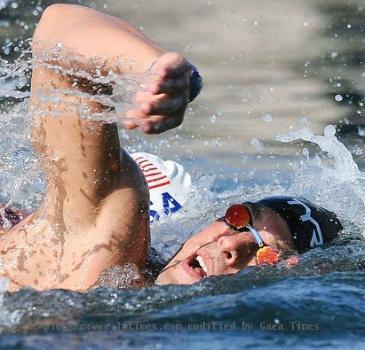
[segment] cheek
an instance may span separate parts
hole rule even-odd
[[[177,280],[178,274],[176,274],[177,267],[178,262],[174,260],[175,258],[173,260],[169,262],[169,264],[165,267],[164,268],[158,276],[155,282],[157,284],[174,284],[178,282]]]
[[[237,267],[240,269],[244,268],[248,266],[256,265],[256,254],[259,248],[256,242],[252,237],[246,236],[248,237],[240,237],[239,241],[236,242],[237,252],[238,256]]]
[[[155,284],[157,284],[161,285],[170,283],[171,277],[170,279],[170,275],[169,277],[170,270],[163,270],[158,276],[155,282]]]
[[[227,233],[227,231],[230,229],[222,223],[214,222],[187,240],[183,245],[181,249],[174,257],[170,262],[178,262],[190,257],[196,253],[199,249],[212,243],[213,242],[217,242],[218,238]]]
[[[186,241],[181,248],[170,261],[167,266],[172,266],[177,264],[184,260],[193,256],[199,249],[200,248],[207,245],[213,241],[215,240],[210,237],[210,236],[206,234],[207,233],[203,231],[195,235]]]
[[[208,244],[216,240],[216,236],[218,235],[211,231],[203,230],[190,238],[185,242],[183,246],[182,251],[187,250],[197,250],[204,245]]]
[[[272,231],[276,229],[274,225],[273,227],[264,226],[261,228],[259,228],[259,233],[265,245],[268,245],[273,247],[276,248],[277,240],[277,238],[269,231]]]
[[[248,261],[246,266],[254,266],[258,265],[256,257],[256,253],[252,258],[252,259]]]

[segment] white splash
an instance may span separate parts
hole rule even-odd
[[[6,7],[10,1],[11,0],[0,0],[0,10]]]
[[[302,129],[282,135],[276,135],[276,140],[283,142],[290,142],[302,139],[303,140],[316,144],[320,147],[322,151],[326,152],[328,156],[334,159],[334,170],[338,171],[338,176],[347,179],[355,179],[361,174],[356,163],[355,163],[351,154],[344,145],[335,136],[336,131],[333,125],[327,125],[324,130],[324,135],[316,135],[308,129]]]
[[[296,166],[293,182],[289,190],[292,194],[303,196],[318,203],[331,210],[337,213],[343,221],[352,222],[364,231],[365,229],[365,221],[364,216],[358,213],[365,213],[365,176],[359,169],[350,152],[335,136],[335,128],[331,125],[327,125],[324,130],[324,135],[315,135],[310,129],[302,129],[282,135],[276,135],[277,140],[283,142],[291,142],[299,140],[303,140],[319,146],[320,150],[326,153],[330,161],[316,153],[312,158],[307,148],[304,154],[304,160]]]

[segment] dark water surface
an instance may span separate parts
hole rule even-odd
[[[179,159],[191,171],[200,192],[201,203],[190,205],[192,212],[161,226],[152,227],[153,234],[160,238],[166,236],[165,231],[177,231],[170,239],[185,237],[203,225],[228,202],[263,195],[290,192],[307,196],[336,211],[345,222],[345,235],[338,244],[305,254],[300,265],[289,269],[284,266],[249,268],[235,276],[210,278],[193,286],[157,286],[140,290],[99,289],[83,294],[64,291],[37,292],[25,290],[12,294],[1,294],[0,330],[0,349],[277,349],[362,349],[365,332],[365,245],[363,241],[365,197],[363,174],[354,179],[345,165],[334,169],[327,165],[330,160],[315,144],[302,141],[281,144],[274,135],[306,128],[319,135],[327,124],[337,125],[337,135],[363,170],[365,125],[364,121],[365,67],[365,2],[360,0],[345,1],[341,0],[303,1],[296,0],[228,1],[111,0],[81,2],[129,20],[165,47],[182,52],[201,68],[207,86],[199,99],[193,103],[183,126],[164,135],[145,138],[137,133],[127,134],[121,131],[121,141],[132,150],[152,151],[166,158]],[[17,45],[31,36],[42,9],[53,1],[0,1],[0,39],[2,43],[2,57],[11,61],[20,54]],[[0,130],[2,143],[5,136],[11,139],[27,118],[19,112],[19,121],[8,113],[10,124]],[[1,93],[2,110],[18,104],[21,99],[10,98]],[[25,145],[14,159],[26,159],[29,151]],[[1,161],[5,160],[5,146],[0,147]],[[4,92],[11,78],[0,83]],[[27,141],[25,130],[17,142]],[[24,83],[20,90],[27,91],[28,85]],[[24,77],[30,76],[29,70],[24,70]],[[334,146],[334,153],[344,152]]]

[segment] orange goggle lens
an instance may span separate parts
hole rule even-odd
[[[238,230],[239,230],[247,226],[250,222],[250,213],[248,209],[248,208],[243,205],[239,204],[237,204],[230,206],[227,210],[225,216],[225,222],[229,225]]]
[[[257,264],[267,264],[272,265],[278,262],[279,260],[279,254],[276,250],[271,247],[267,246],[264,246],[258,250],[256,254]]]
[[[251,232],[260,248],[259,249],[256,254],[257,264],[266,264],[271,265],[276,264],[279,260],[279,253],[273,248],[269,246],[265,246],[258,232],[254,228],[250,226],[251,218],[250,212],[246,206],[241,204],[236,204],[229,207],[226,212],[224,219],[225,222],[236,230],[240,231],[245,228],[246,228]]]

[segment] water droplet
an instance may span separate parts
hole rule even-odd
[[[263,115],[262,119],[266,122],[271,122],[272,120],[272,116],[270,114],[267,114]]]
[[[363,149],[357,145],[356,145],[352,147],[351,152],[353,154],[357,156],[361,156],[363,153]]]
[[[327,125],[324,130],[324,136],[327,137],[331,137],[335,136],[336,132],[336,130],[334,126],[332,125]]]
[[[339,94],[338,93],[335,97],[335,101],[340,102],[343,100],[343,96]]]
[[[255,147],[258,151],[262,151],[264,148],[260,141],[256,138],[252,138],[250,142],[251,146]]]
[[[365,128],[363,128],[359,127],[358,131],[358,135],[362,137],[365,137]]]

